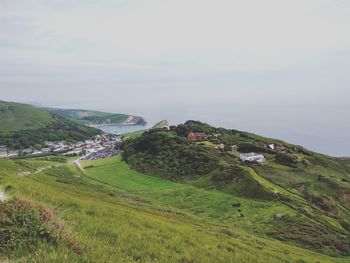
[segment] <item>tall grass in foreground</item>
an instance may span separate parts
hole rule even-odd
[[[100,182],[87,177],[72,165],[53,168],[41,173],[24,177],[17,176],[18,164],[8,161],[6,174],[1,181],[3,185],[12,187],[15,196],[24,195],[24,209],[18,209],[18,199],[14,199],[9,203],[3,204],[7,215],[20,215],[25,214],[25,218],[34,219],[33,228],[27,229],[27,224],[21,224],[22,220],[16,220],[12,226],[20,233],[30,233],[28,243],[21,247],[5,248],[1,254],[3,260],[9,258],[19,262],[178,262],[187,263],[244,262],[347,262],[347,259],[337,259],[268,239],[249,234],[236,228],[220,224],[208,217],[204,220],[200,217],[191,216],[185,211],[181,213],[181,208],[175,209],[160,202],[156,202],[138,197],[135,191],[136,184],[131,184],[132,192],[127,190],[128,179],[123,180],[123,185],[113,186],[111,177],[109,183],[104,184],[102,176]],[[142,182],[142,174],[137,174],[142,196],[146,192],[145,186],[141,187],[143,181],[151,183],[152,178],[146,176]],[[161,181],[158,186],[166,191],[173,183]],[[123,169],[128,172],[124,163],[120,163],[113,170]],[[64,227],[57,231],[56,222],[64,221]],[[100,161],[92,164],[103,168],[104,162]],[[51,215],[49,222],[45,218],[47,213]],[[45,207],[41,213],[41,204]],[[69,241],[72,236],[74,242]]]

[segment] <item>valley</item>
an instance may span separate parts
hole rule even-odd
[[[250,133],[214,127],[198,121],[190,121],[172,127],[164,120],[150,129],[131,133],[121,137],[104,133],[90,136],[84,141],[72,142],[75,148],[45,156],[27,156],[16,159],[0,159],[0,184],[2,188],[0,206],[0,260],[12,260],[18,262],[61,262],[62,257],[72,262],[348,262],[350,254],[350,162],[348,158],[336,158],[312,152],[300,146]],[[79,128],[88,127],[63,119],[67,123]]]

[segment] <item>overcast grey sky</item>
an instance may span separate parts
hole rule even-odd
[[[0,99],[36,103],[43,105],[95,109],[138,114],[152,120],[164,118],[177,122],[191,118],[205,120],[217,125],[253,131],[299,143],[316,142],[306,145],[316,150],[339,155],[350,154],[350,123],[348,116],[350,112],[350,0],[344,0],[132,0],[72,0],[68,1],[48,0],[0,0]]]

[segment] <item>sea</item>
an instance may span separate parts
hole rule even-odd
[[[100,125],[95,128],[97,128],[107,133],[115,134],[117,135],[121,135],[127,133],[142,130],[148,129],[152,126],[148,124],[146,125]]]

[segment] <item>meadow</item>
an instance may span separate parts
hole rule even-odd
[[[45,170],[41,173],[19,176],[18,172],[29,171],[36,167],[58,164],[53,161],[28,159],[18,161],[0,160],[0,175],[2,188],[8,197],[29,200],[53,210],[64,223],[65,231],[70,236],[69,242],[65,239],[52,240],[43,238],[28,247],[22,246],[9,249],[1,248],[1,259],[19,262],[273,262],[348,262],[349,258],[335,258],[270,239],[262,234],[275,213],[294,213],[286,206],[234,197],[214,190],[206,190],[143,174],[132,170],[118,156],[102,160],[82,162],[85,168],[83,172],[72,164],[62,165]],[[233,205],[239,202],[245,218],[240,217]]]

